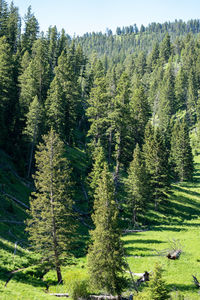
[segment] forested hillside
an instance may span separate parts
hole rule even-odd
[[[42,277],[52,269],[56,270],[58,283],[63,283],[62,267],[75,262],[75,258],[88,254],[88,273],[92,279],[93,293],[103,292],[120,295],[127,288],[125,252],[121,242],[121,230],[148,228],[161,224],[168,215],[168,207],[173,207],[176,202],[173,196],[175,184],[191,183],[194,179],[194,156],[198,155],[200,134],[200,20],[166,22],[165,24],[153,23],[146,27],[142,25],[139,30],[136,25],[116,29],[116,34],[108,29],[106,33],[90,33],[72,38],[64,30],[58,31],[56,26],[50,27],[47,32],[40,32],[39,24],[30,6],[24,18],[24,29],[21,25],[22,18],[13,2],[9,7],[5,0],[0,0],[0,185],[1,211],[0,218],[0,237],[6,242],[20,239],[22,248],[33,252],[28,253],[25,262],[18,263],[18,268],[27,268],[31,265],[38,266],[27,275]],[[1,271],[1,279],[17,265]],[[150,298],[153,299],[168,299],[167,292],[164,298]],[[178,208],[175,217],[179,218]],[[162,273],[159,266],[156,271]]]

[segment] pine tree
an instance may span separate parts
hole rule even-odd
[[[8,31],[7,25],[8,17],[8,6],[6,1],[2,0],[0,0],[0,37],[4,37],[3,36],[7,37]]]
[[[141,146],[142,146],[144,137],[144,134],[145,128],[150,116],[150,109],[144,89],[141,83],[138,83],[136,87],[133,92],[133,95],[130,102],[130,108],[132,119],[134,120],[135,132],[134,137],[137,143]]]
[[[165,281],[162,279],[162,275],[163,271],[162,267],[157,263],[155,266],[153,277],[151,281],[150,282],[149,288],[150,290],[150,299],[155,300],[165,300],[170,298],[169,293],[169,291],[167,290]]]
[[[37,20],[31,10],[31,6],[29,6],[27,12],[27,13],[24,18],[25,24],[25,29],[23,34],[22,35],[22,50],[23,52],[28,51],[30,54],[33,44],[37,38],[38,37],[39,29],[39,25]]]
[[[58,65],[55,69],[55,76],[53,80],[50,85],[47,98],[45,104],[48,120],[48,125],[54,128],[61,137],[64,140],[70,144],[75,141],[75,136],[74,132],[77,128],[80,121],[80,112],[82,108],[81,97],[81,87],[80,80],[82,65],[80,62],[80,54],[73,43],[69,49],[62,52],[62,53],[58,60]]]
[[[89,175],[88,178],[89,176],[90,187],[92,191],[92,193],[93,195],[98,185],[101,173],[104,167],[105,160],[105,155],[103,151],[103,149],[100,144],[100,142],[98,142],[97,146],[96,146],[93,154],[93,158],[94,162],[92,170]]]
[[[167,32],[161,44],[160,45],[160,60],[165,63],[169,61],[168,60],[170,57],[172,53],[172,48],[170,38],[169,32],[168,34]]]
[[[88,268],[92,284],[98,289],[102,289],[111,294],[115,294],[120,295],[123,288],[124,278],[123,280],[123,275],[125,263],[123,257],[124,255],[120,237],[120,233],[118,225],[118,213],[115,201],[114,200],[114,186],[106,164],[105,164],[95,192],[94,213],[92,217],[95,227],[95,228],[91,233],[92,244],[90,246],[88,254]]]
[[[55,26],[51,28],[50,26],[49,31],[49,37],[48,54],[49,60],[52,72],[57,64],[58,54],[58,34],[56,26]]]
[[[24,132],[28,137],[29,140],[31,144],[31,147],[29,160],[27,177],[29,178],[31,172],[31,168],[33,156],[34,148],[42,132],[41,126],[42,122],[42,119],[44,122],[44,113],[43,108],[40,102],[39,101],[37,96],[35,96],[34,100],[31,102],[28,114],[27,113],[27,117],[26,126]]]
[[[117,85],[116,96],[114,100],[114,104],[113,111],[109,116],[111,122],[114,130],[115,152],[114,151],[115,159],[115,187],[117,188],[119,177],[120,166],[126,166],[127,168],[129,162],[131,161],[133,149],[135,144],[134,136],[133,131],[133,125],[131,117],[130,108],[130,82],[126,72],[123,72],[118,81]]]
[[[21,28],[21,22],[18,10],[18,8],[14,6],[14,5],[13,1],[12,1],[9,9],[7,23],[7,39],[9,44],[11,48],[12,53],[16,53],[17,51],[18,45],[19,47]]]
[[[23,72],[20,76],[19,79],[21,90],[20,94],[20,98],[21,118],[25,119],[24,117],[28,112],[30,104],[33,100],[36,95],[41,104],[44,104],[44,100],[46,99],[47,91],[49,86],[50,76],[50,67],[48,61],[47,49],[45,39],[38,39],[34,44],[32,50],[32,57],[29,63],[29,59],[28,52],[25,52],[23,58]]]
[[[178,118],[175,123],[172,131],[171,144],[171,148],[170,157],[172,164],[173,165],[175,174],[175,178],[180,180],[181,181],[188,180],[192,180],[193,172],[194,171],[193,158],[189,135],[189,130],[187,124],[188,123],[184,120],[180,121]]]
[[[185,72],[183,68],[184,67],[180,67],[180,68],[177,74],[175,81],[175,94],[177,106],[177,110],[186,108],[187,90],[187,80]]]
[[[13,128],[15,115],[16,111],[16,92],[17,88],[14,81],[14,72],[13,61],[11,52],[10,47],[6,40],[5,36],[0,39],[0,145],[6,148],[11,141],[7,139],[12,136]]]
[[[187,101],[186,103],[187,105],[187,110],[189,118],[190,124],[190,125],[194,125],[197,119],[197,113],[196,109],[198,96],[198,90],[196,76],[195,71],[191,68],[189,72],[188,81]]]
[[[149,72],[152,72],[157,64],[158,63],[159,55],[159,45],[156,41],[156,43],[154,43],[152,51],[147,58],[147,68]]]
[[[163,135],[159,129],[159,128],[154,129],[149,121],[147,125],[145,132],[145,141],[143,147],[146,169],[150,177],[150,184],[152,196],[154,201],[155,209],[157,209],[160,202],[164,201],[168,197],[167,194],[169,190],[170,184],[170,175],[169,170],[170,170],[168,158],[168,153]]]
[[[165,133],[169,133],[170,120],[172,116],[176,111],[176,101],[174,91],[174,80],[175,82],[174,75],[174,71],[171,60],[165,72],[162,85],[161,88],[160,95],[161,93],[160,100],[158,114],[160,126],[164,131]]]
[[[128,172],[128,177],[126,185],[128,193],[128,203],[132,210],[132,222],[134,226],[137,224],[137,216],[139,212],[144,212],[145,207],[147,207],[150,196],[149,184],[149,180],[144,163],[141,151],[140,150],[139,145],[137,144],[133,154],[133,159],[130,165]]]
[[[87,116],[90,123],[90,128],[87,135],[91,137],[91,146],[94,147],[98,142],[98,140],[101,140],[101,144],[103,145],[103,140],[105,136],[106,131],[107,117],[107,108],[109,103],[109,99],[107,89],[107,84],[102,63],[102,62],[98,60],[93,67],[94,79],[93,87],[92,88],[90,93],[90,97],[88,100],[88,107],[86,113]]]
[[[33,192],[30,201],[30,219],[27,220],[27,230],[29,234],[29,238],[32,246],[36,252],[40,253],[44,261],[47,261],[49,265],[56,268],[58,282],[62,282],[61,264],[66,264],[70,256],[70,250],[72,246],[75,230],[72,208],[73,202],[71,196],[71,180],[70,178],[71,170],[68,162],[64,155],[64,146],[55,132],[52,129],[47,136],[43,136],[44,142],[39,145],[35,156],[36,162],[36,173],[34,177],[36,192]]]

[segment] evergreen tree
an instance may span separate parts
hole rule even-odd
[[[12,56],[11,52],[10,47],[6,40],[6,36],[0,38],[0,127],[0,146],[7,147],[12,141],[7,139],[12,137],[14,122],[16,110],[16,104],[17,100],[16,93],[17,88],[16,88],[14,80],[14,69]]]
[[[184,109],[186,108],[187,90],[187,80],[185,72],[183,68],[184,67],[180,67],[180,69],[178,71],[175,81],[175,94],[177,106],[177,110],[180,109]]]
[[[161,202],[167,198],[167,192],[169,191],[170,183],[169,171],[170,169],[168,159],[168,153],[163,136],[158,128],[154,129],[149,121],[147,125],[145,132],[145,141],[143,147],[146,168],[150,178],[150,183],[151,191],[155,205],[155,209],[157,209],[160,202]]]
[[[9,44],[11,48],[12,53],[16,53],[20,41],[21,27],[21,22],[18,10],[18,8],[14,6],[13,0],[10,5],[7,22],[7,39]]]
[[[58,60],[58,65],[55,69],[55,77],[51,83],[47,98],[45,104],[48,120],[48,125],[53,128],[58,132],[62,139],[71,144],[75,141],[75,133],[74,133],[78,126],[80,121],[82,108],[82,103],[80,77],[81,76],[82,64],[80,61],[80,52],[75,49],[75,45],[73,43],[68,51],[63,51],[61,55]]]
[[[172,53],[172,49],[170,37],[169,33],[166,33],[166,34],[161,44],[160,45],[160,60],[165,63],[168,62],[169,59]]]
[[[169,134],[169,130],[170,122],[172,116],[176,111],[176,101],[174,91],[174,80],[175,82],[174,75],[174,70],[171,62],[169,62],[169,64],[166,70],[164,75],[160,93],[160,100],[158,114],[160,125],[160,126],[164,132]]]
[[[196,76],[195,71],[191,68],[189,72],[188,81],[188,85],[187,100],[186,105],[187,103],[187,110],[190,123],[190,125],[194,125],[197,119],[197,108],[198,90]]]
[[[128,203],[130,206],[132,210],[132,222],[134,226],[137,224],[137,216],[139,212],[144,212],[145,207],[147,207],[149,198],[151,198],[150,195],[149,184],[149,180],[144,163],[141,151],[140,150],[139,145],[137,144],[133,154],[133,159],[130,165],[128,172],[128,177],[126,185],[128,193]]]
[[[6,1],[2,0],[0,0],[0,37],[4,37],[3,36],[7,37],[8,31],[7,25],[8,17],[8,6]]]
[[[88,268],[92,284],[99,289],[102,289],[109,293],[120,295],[123,288],[123,275],[125,263],[123,257],[124,255],[120,237],[120,233],[118,225],[118,219],[117,217],[118,213],[115,201],[114,200],[114,186],[106,164],[105,164],[102,172],[95,192],[94,213],[92,217],[95,227],[95,228],[91,233],[92,244],[90,246],[88,254]]]
[[[51,68],[52,72],[57,64],[58,54],[58,34],[56,26],[53,27],[51,28],[50,26],[49,31],[49,38],[48,53],[49,61]]]
[[[144,133],[146,125],[150,116],[150,109],[144,89],[141,83],[138,83],[136,87],[133,92],[133,95],[130,102],[130,107],[132,119],[134,120],[135,132],[134,137],[137,143],[141,146],[142,146],[143,141],[144,137]]]
[[[193,158],[189,135],[189,130],[187,124],[185,120],[180,121],[178,118],[175,123],[172,131],[171,144],[171,149],[170,156],[172,164],[174,168],[175,176],[175,178],[181,180],[181,181],[188,180],[192,180],[193,172],[194,171]]]
[[[114,131],[115,151],[114,156],[115,154],[115,187],[117,188],[119,177],[119,171],[121,166],[127,166],[131,160],[133,149],[135,144],[135,140],[131,138],[135,135],[133,135],[133,124],[131,119],[130,108],[130,81],[126,73],[127,72],[123,72],[119,79],[118,84],[117,82],[116,96],[114,100],[114,104],[113,111],[109,117],[113,124]]]
[[[32,57],[29,63],[29,58],[28,51],[24,53],[22,64],[23,72],[19,77],[20,86],[21,88],[20,95],[20,99],[21,117],[24,121],[24,116],[28,113],[29,107],[35,96],[37,96],[41,104],[44,104],[44,100],[46,99],[47,91],[49,86],[50,76],[50,67],[48,61],[47,49],[46,42],[42,39],[38,39],[34,44],[32,50]]]
[[[97,146],[96,146],[93,154],[93,158],[94,162],[92,170],[89,175],[90,189],[91,187],[92,193],[93,195],[99,183],[101,172],[103,171],[105,160],[105,155],[103,151],[103,149],[100,145],[100,142],[98,142]]]
[[[170,298],[169,293],[169,292],[166,287],[166,284],[162,277],[163,270],[161,266],[157,263],[155,266],[153,277],[151,281],[150,282],[149,288],[150,290],[150,296],[152,300],[165,300]]]
[[[159,45],[156,41],[156,43],[154,43],[152,51],[149,55],[147,59],[147,67],[149,72],[152,72],[157,64],[159,59]]]
[[[106,135],[107,121],[107,108],[109,103],[109,99],[107,89],[107,85],[106,76],[105,78],[102,62],[98,60],[99,61],[96,61],[93,67],[94,79],[93,87],[92,88],[90,93],[90,97],[88,100],[88,107],[86,113],[87,116],[90,123],[90,128],[87,135],[91,137],[91,144],[92,148],[97,144],[99,140],[101,141],[101,145],[103,146]]]
[[[27,13],[24,18],[25,23],[25,27],[24,32],[22,35],[22,50],[23,52],[28,51],[30,54],[33,44],[37,38],[38,37],[39,29],[39,25],[37,20],[31,10],[31,6],[29,6],[27,12]]]
[[[70,177],[71,171],[67,160],[64,155],[64,146],[55,132],[51,130],[48,135],[44,136],[44,142],[39,145],[36,154],[36,168],[37,170],[34,179],[36,190],[32,195],[30,202],[30,219],[27,220],[27,230],[29,234],[29,238],[35,251],[41,254],[44,260],[48,262],[48,264],[56,268],[58,282],[62,282],[61,264],[66,263],[70,256],[70,252],[74,236],[75,228],[72,209],[73,202],[71,196],[71,181]]]
[[[31,144],[31,147],[29,160],[27,177],[29,178],[31,172],[31,168],[33,156],[34,148],[39,138],[42,131],[41,127],[42,121],[43,120],[44,122],[44,115],[43,108],[40,102],[39,101],[37,96],[35,96],[34,100],[31,102],[28,114],[27,113],[27,117],[26,126],[24,132],[28,137],[29,140]]]

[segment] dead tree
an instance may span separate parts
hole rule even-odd
[[[200,288],[200,284],[197,278],[193,275],[192,275],[194,283],[197,288]]]
[[[169,259],[175,260],[179,258],[182,252],[182,246],[179,240],[171,239],[173,240],[169,240],[170,247],[167,249],[159,250],[158,252],[155,248],[154,250],[157,254],[157,255],[161,256],[165,256]]]

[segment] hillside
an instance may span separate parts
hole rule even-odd
[[[141,273],[146,270],[151,271],[154,267],[155,262],[159,261],[165,269],[164,277],[174,297],[178,295],[184,295],[185,299],[189,299],[193,300],[198,299],[198,291],[194,285],[192,279],[192,275],[199,277],[199,261],[200,263],[199,251],[200,245],[199,234],[200,218],[199,220],[200,202],[200,156],[195,156],[195,173],[193,182],[185,182],[173,185],[171,195],[166,204],[166,208],[161,212],[150,211],[148,216],[151,221],[156,221],[156,225],[148,226],[147,231],[135,233],[128,233],[123,236],[123,240],[127,251],[127,258],[132,272],[137,273]],[[38,263],[36,255],[28,250],[29,249],[26,237],[23,232],[24,227],[21,223],[27,215],[24,208],[17,204],[9,198],[2,195],[1,200],[1,248],[0,252],[1,262],[0,285],[1,299],[9,300],[10,299],[28,300],[35,299],[53,299],[55,298],[45,293],[46,286],[50,285],[49,292],[63,292],[70,291],[69,287],[75,279],[81,280],[87,278],[87,268],[84,256],[76,260],[77,265],[63,268],[64,286],[55,285],[56,281],[55,273],[51,271],[45,275],[44,280],[40,279],[41,271],[34,265]],[[1,151],[1,178],[3,177],[7,187],[6,194],[11,195],[26,204],[28,204],[28,196],[30,190],[27,186],[27,182],[17,176],[9,157],[8,157]],[[179,260],[175,261],[171,261],[166,258],[166,251],[172,247],[173,241],[183,250]],[[12,270],[25,269],[18,272],[11,275]],[[145,289],[146,285],[142,285],[141,290]],[[10,280],[5,288],[6,282],[9,278]]]

